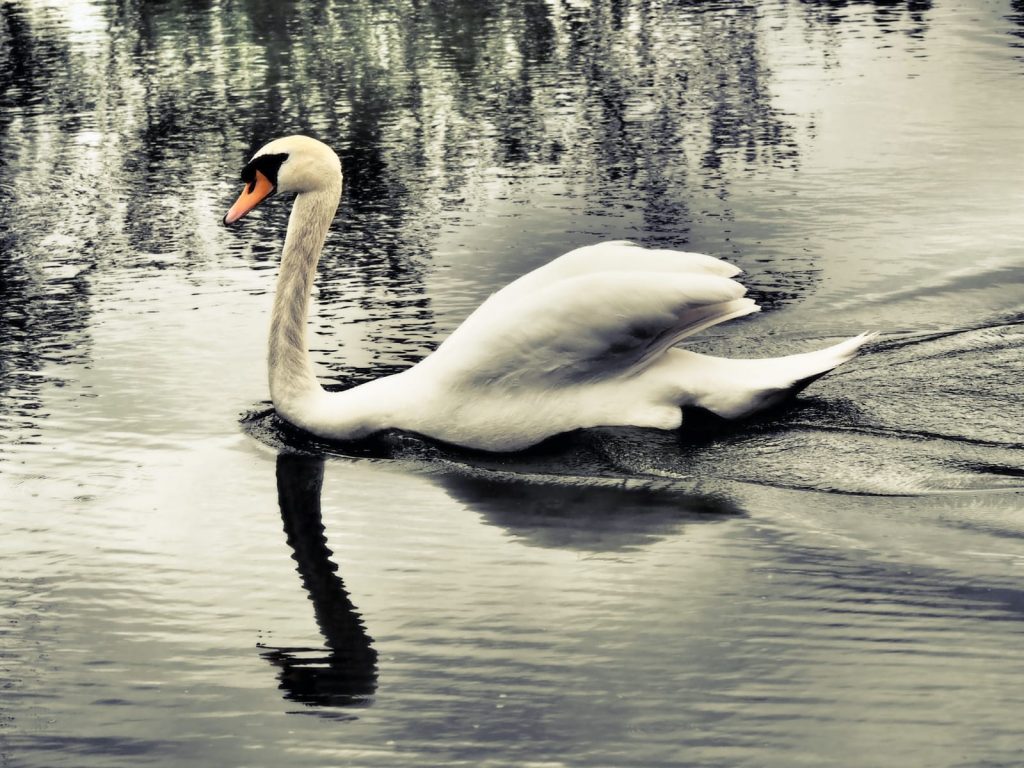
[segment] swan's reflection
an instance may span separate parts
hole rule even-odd
[[[725,498],[710,495],[687,493],[679,490],[619,485],[563,485],[539,484],[515,479],[490,477],[479,474],[450,473],[436,478],[452,497],[480,514],[485,522],[501,527],[522,543],[533,546],[566,548],[591,552],[610,552],[637,549],[679,532],[681,527],[690,523],[720,521],[725,517],[739,513],[738,508]]]
[[[315,618],[325,641],[325,649],[265,647],[262,656],[279,668],[280,686],[287,698],[307,705],[340,707],[366,705],[376,690],[377,674],[377,654],[331,557],[333,553],[328,547],[321,515],[321,493],[325,460],[320,456],[297,455],[281,452],[277,459],[277,481],[279,502],[285,532],[303,584],[313,603]]]
[[[509,471],[449,463],[447,471],[431,476],[452,498],[477,512],[485,523],[501,527],[523,544],[601,552],[634,550],[676,533],[684,525],[698,521],[721,520],[740,511],[728,500],[676,490],[606,484],[580,485],[535,483]],[[317,707],[349,707],[369,704],[377,684],[377,654],[331,557],[321,516],[321,497],[325,457],[283,451],[277,457],[277,484],[284,529],[303,584],[312,601],[315,618],[325,641],[323,648],[264,648],[263,656],[280,669],[280,686],[288,699]]]

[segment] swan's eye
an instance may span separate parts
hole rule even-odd
[[[244,168],[241,175],[241,180],[248,185],[249,194],[254,190],[256,182],[256,171],[262,173],[276,188],[278,183],[278,176],[281,166],[288,157],[287,153],[261,155],[252,159]]]

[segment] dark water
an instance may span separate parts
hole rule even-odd
[[[279,765],[1007,766],[1024,764],[1024,555],[1021,277],[1024,273],[1024,6],[1019,2],[333,2],[39,2],[0,2],[0,766]],[[681,433],[602,429],[557,439],[526,454],[504,457],[462,452],[399,433],[328,452],[292,433],[266,412],[264,336],[288,206],[268,205],[235,231],[219,226],[249,152],[271,138],[295,131],[317,135],[343,154],[346,193],[320,269],[313,339],[323,378],[339,386],[396,370],[423,356],[488,292],[556,254],[605,237],[702,251],[736,261],[766,312],[705,336],[695,347],[734,356],[785,354],[873,328],[884,335],[866,356],[813,386],[793,407],[737,429],[692,414]]]

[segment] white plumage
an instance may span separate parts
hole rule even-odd
[[[626,242],[607,242],[574,250],[516,280],[487,299],[433,353],[406,371],[340,392],[325,392],[315,380],[306,345],[306,324],[310,292],[320,251],[340,198],[342,179],[338,157],[325,145],[307,137],[293,136],[271,142],[258,152],[242,174],[248,186],[224,220],[233,224],[273,191],[297,192],[286,239],[272,319],[269,357],[271,396],[280,416],[315,435],[330,439],[354,439],[385,428],[405,429],[467,447],[496,451],[520,450],[558,433],[580,428],[625,425],[671,429],[681,426],[681,405],[700,406],[728,418],[739,418],[774,404],[855,355],[874,334],[863,334],[823,350],[780,358],[745,360],[714,358],[675,347],[681,340],[710,326],[759,310],[733,278],[740,269],[704,254],[645,249]]]

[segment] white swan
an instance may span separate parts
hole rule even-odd
[[[323,143],[304,136],[289,136],[271,142],[258,151],[242,172],[245,188],[223,220],[232,225],[273,192],[296,192],[287,231],[273,309],[269,345],[269,378],[272,400],[280,417],[309,432],[327,439],[354,439],[389,427],[409,430],[462,446],[493,451],[520,450],[555,434],[579,428],[630,425],[672,430],[682,425],[681,405],[701,406],[729,419],[744,416],[774,404],[855,355],[874,334],[863,334],[822,350],[775,359],[734,360],[711,357],[674,347],[684,338],[709,326],[759,310],[734,277],[740,269],[703,254],[645,249],[626,242],[610,242],[577,249],[521,277],[487,299],[432,354],[405,371],[340,392],[325,392],[316,380],[306,345],[307,309],[320,252],[340,200],[343,179],[338,156]]]

